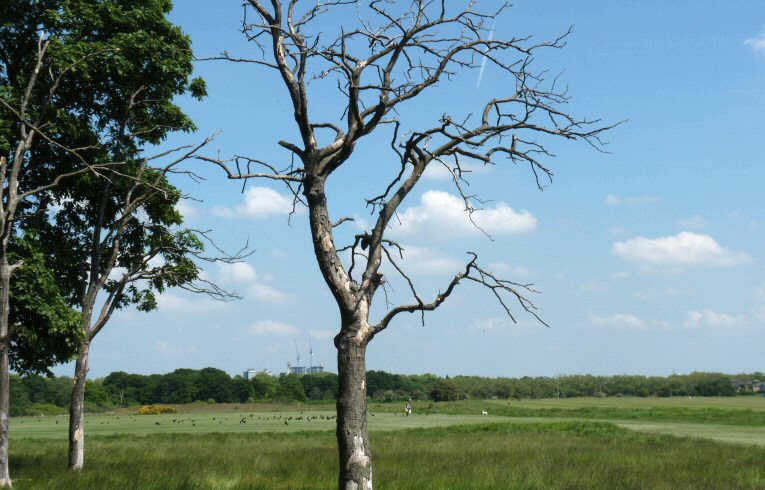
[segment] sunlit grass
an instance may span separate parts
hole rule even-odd
[[[608,424],[567,422],[532,424],[482,424],[444,428],[373,432],[372,439],[375,461],[376,488],[401,489],[594,488],[765,488],[764,448],[636,433]],[[66,444],[65,440],[21,439],[13,442],[11,459],[16,488],[181,489],[193,488],[336,489],[336,442],[331,431],[286,433],[162,434],[143,437],[127,435],[90,437],[85,469],[80,475],[64,470]]]

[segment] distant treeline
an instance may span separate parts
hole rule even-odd
[[[454,400],[466,398],[485,399],[490,398],[509,399],[596,396],[729,396],[754,393],[752,385],[765,380],[764,373],[732,375],[699,372],[665,377],[572,375],[555,377],[489,378],[470,376],[440,377],[432,374],[416,375],[393,374],[382,371],[368,371],[367,392],[374,401],[390,402],[410,400]],[[104,378],[88,381],[86,389],[86,410],[98,411],[128,406],[153,404],[216,403],[240,403],[266,401],[308,401],[335,400],[339,380],[335,373],[319,373],[300,376],[283,374],[275,377],[261,372],[249,380],[239,376],[232,377],[223,371],[213,367],[199,370],[179,369],[167,374],[141,375],[115,371]],[[67,377],[46,378],[39,376],[21,377],[14,374],[11,378],[12,415],[56,413],[70,402],[72,379]]]

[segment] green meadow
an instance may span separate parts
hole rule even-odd
[[[404,417],[401,404],[369,404],[369,420],[374,454],[376,487],[385,489],[611,488],[765,488],[765,397],[734,397],[726,398],[621,398],[514,401],[494,400],[445,403],[416,403],[413,415]],[[12,420],[11,467],[15,488],[174,489],[311,489],[336,488],[336,452],[334,412],[331,405],[298,404],[280,405],[181,405],[177,414],[137,415],[135,408],[86,417],[86,469],[79,475],[65,470],[67,422],[66,416],[17,417]]]

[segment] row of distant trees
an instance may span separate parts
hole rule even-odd
[[[391,402],[410,400],[427,400],[444,401],[468,398],[480,399],[541,398],[592,396],[730,396],[752,392],[738,389],[732,383],[732,379],[765,379],[762,373],[732,376],[727,374],[695,372],[687,375],[655,376],[650,377],[629,375],[609,376],[575,375],[555,377],[489,378],[473,376],[440,377],[432,374],[414,375],[393,374],[382,371],[368,371],[367,376],[370,396],[376,401]],[[214,403],[243,403],[257,401],[310,401],[335,400],[338,387],[338,376],[333,373],[318,373],[304,376],[286,375],[273,376],[263,373],[248,379],[238,376],[233,377],[219,369],[209,367],[201,370],[179,369],[167,374],[141,375],[115,371],[104,378],[88,381],[86,387],[86,410],[93,411],[129,406],[161,403],[178,404],[199,402]],[[47,378],[31,374],[25,377],[12,376],[12,415],[55,413],[69,404],[72,379],[67,377]]]

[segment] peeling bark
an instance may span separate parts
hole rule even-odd
[[[3,254],[0,264],[0,487],[12,487],[9,470],[9,433],[10,403],[9,352],[10,345],[9,334],[9,296],[10,280],[12,271],[6,258],[7,246],[7,240],[1,245]]]
[[[0,487],[12,487],[9,471],[9,418],[10,414],[9,395],[9,354],[8,350],[9,346],[7,342],[3,341],[0,345]]]
[[[367,422],[366,368],[365,362],[366,340],[359,342],[356,335],[346,335],[341,333],[335,341],[338,353],[339,391],[337,403],[337,438],[340,456],[339,489],[344,490],[371,490],[373,482],[372,475],[372,459]],[[361,330],[361,326],[367,324],[366,319],[361,319],[350,325],[344,325],[343,331],[350,332]]]
[[[82,470],[84,463],[84,404],[86,381],[89,367],[88,360],[90,343],[86,341],[81,346],[78,358],[76,362],[73,388],[70,406],[69,423],[69,440],[68,465],[70,470]]]

